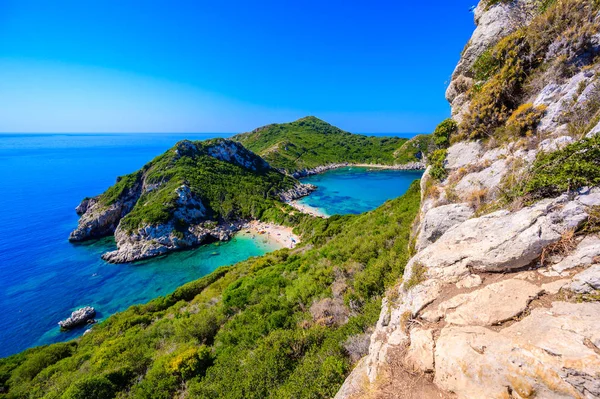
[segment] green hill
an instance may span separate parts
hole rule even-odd
[[[395,137],[375,137],[349,133],[329,124],[315,117],[309,116],[290,123],[268,125],[233,137],[247,148],[264,158],[274,167],[292,173],[329,164],[340,163],[362,163],[391,165],[417,161],[420,160],[411,155],[407,157],[403,151],[399,151],[407,139]]]
[[[286,214],[280,197],[283,193],[303,187],[299,182],[270,167],[264,160],[236,142],[222,139],[215,139],[201,142],[182,141],[162,155],[154,159],[138,171],[118,179],[116,184],[97,197],[85,199],[77,209],[81,216],[77,229],[71,233],[70,241],[79,241],[114,234],[119,250],[103,255],[106,260],[113,262],[126,262],[163,254],[169,251],[195,246],[212,237],[216,239],[228,239],[231,234],[231,223],[245,219],[260,219],[267,215]]]
[[[0,361],[0,398],[162,398],[185,397],[212,398],[306,398],[333,397],[356,360],[365,353],[369,335],[368,330],[377,320],[380,310],[380,299],[386,289],[398,280],[409,257],[408,249],[411,225],[419,209],[420,187],[416,182],[404,196],[386,203],[374,211],[358,216],[336,216],[329,219],[305,219],[299,228],[304,238],[303,244],[294,250],[287,249],[217,270],[208,276],[179,288],[172,294],[114,315],[77,340],[28,350]]]

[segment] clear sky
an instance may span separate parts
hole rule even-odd
[[[286,122],[308,115],[314,115],[352,132],[430,132],[439,121],[449,116],[449,107],[444,98],[445,88],[462,49],[474,30],[473,15],[467,11],[475,0],[383,1],[299,0],[295,1],[161,0],[0,0],[0,132],[240,132],[273,122]]]

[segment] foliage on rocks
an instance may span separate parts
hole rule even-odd
[[[589,57],[593,57],[593,37],[599,30],[596,14],[599,8],[599,3],[586,0],[566,0],[562,1],[540,1],[539,13],[529,25],[520,29],[504,38],[491,48],[484,52],[475,62],[471,72],[477,81],[470,92],[470,108],[460,127],[460,138],[477,139],[493,137],[523,102],[525,93],[525,83],[550,64],[561,70],[558,64],[562,65],[564,70],[574,70],[589,62]]]
[[[446,178],[447,174],[444,164],[446,159],[447,151],[446,149],[439,149],[431,153],[429,157],[429,161],[431,168],[429,173],[432,178],[440,181]]]
[[[435,129],[433,133],[433,140],[435,145],[441,148],[447,148],[450,143],[450,137],[456,133],[458,129],[458,125],[453,119],[449,118],[440,123]]]
[[[539,153],[531,171],[531,176],[524,186],[524,193],[538,197],[546,197],[555,195],[568,190],[574,190],[586,186],[595,186],[600,184],[600,134],[573,143],[558,151],[547,153],[543,152]]]

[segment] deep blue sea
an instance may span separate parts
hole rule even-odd
[[[83,197],[99,194],[115,182],[117,176],[131,173],[184,138],[195,140],[231,136],[226,134],[0,134],[0,183],[2,187],[0,197],[0,358],[30,347],[65,340],[82,334],[83,329],[60,333],[57,322],[69,316],[72,310],[86,305],[95,306],[100,320],[133,304],[142,303],[171,292],[178,286],[203,276],[220,266],[227,265],[274,250],[272,244],[240,236],[227,243],[207,245],[194,250],[176,253],[160,258],[131,264],[111,265],[99,259],[102,253],[115,248],[114,240],[108,238],[81,244],[72,244],[67,241],[69,233],[78,223],[74,209]],[[304,201],[329,213],[358,213],[375,208],[388,199],[401,195],[412,181],[420,177],[420,173],[408,172],[374,171],[355,168],[335,171],[306,179],[319,186],[319,190]]]

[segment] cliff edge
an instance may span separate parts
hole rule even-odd
[[[475,11],[477,27],[455,71],[447,93],[458,128],[451,133],[449,148],[436,151],[422,180],[421,212],[413,230],[412,257],[396,287],[388,292],[370,342],[369,353],[357,365],[335,398],[600,398],[600,188],[600,97],[598,93],[600,18],[598,2],[577,0],[537,1],[482,1]]]

